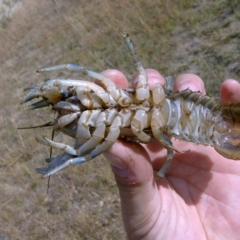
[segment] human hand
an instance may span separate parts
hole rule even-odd
[[[166,158],[166,151],[157,140],[148,144],[139,144],[130,142],[119,141],[111,147],[105,155],[111,164],[119,190],[121,200],[123,220],[127,234],[130,239],[185,239],[238,239],[240,235],[240,230],[239,226],[240,220],[240,162],[227,159],[218,154],[213,148],[180,141],[172,139],[173,146],[180,151],[187,151],[184,153],[175,153],[174,158],[168,171],[165,178],[159,179],[156,175]],[[205,94],[204,84],[198,76],[191,74],[185,74],[178,77],[174,84],[174,90],[184,90],[188,88],[194,91],[200,91]],[[222,102],[240,102],[240,84],[234,80],[226,80],[222,85],[220,91]],[[120,72],[116,70],[106,70],[102,73],[114,80],[118,87],[123,88],[128,88],[128,83],[126,77]],[[164,79],[156,70],[147,70],[150,89],[157,81],[164,85]],[[134,82],[136,85],[137,79]]]

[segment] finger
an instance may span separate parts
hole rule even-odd
[[[173,89],[175,90],[173,91],[183,91],[187,89],[189,89],[193,91],[200,91],[204,95],[206,94],[204,86],[204,83],[201,78],[194,74],[183,74],[179,76],[178,76],[174,83]]]
[[[153,69],[146,69],[146,72],[148,76],[148,82],[150,90],[152,90],[154,86],[157,83],[161,83],[159,84],[163,85],[165,84],[165,80],[163,76],[157,71]],[[138,83],[139,75],[138,75],[134,78],[133,83],[133,88],[135,89]]]
[[[122,141],[119,141],[109,149],[105,154],[107,158],[113,167],[113,172],[116,173],[116,177],[123,185],[127,185],[134,183],[139,183],[147,181],[153,178],[153,172],[148,155],[144,148],[139,144],[134,143],[130,143]],[[145,173],[142,175],[143,171]]]
[[[240,85],[238,81],[231,79],[227,79],[229,80],[224,81],[221,86],[220,89],[220,94],[222,103],[236,102],[240,102],[240,93],[239,95],[240,89]]]
[[[101,73],[105,76],[110,78],[118,87],[123,89],[128,88],[128,81],[125,75],[121,72],[115,69],[109,69],[104,71]]]
[[[158,212],[154,203],[153,205],[153,199],[157,201],[157,206],[161,205],[160,199],[156,199],[156,194],[157,188],[155,183],[153,170],[150,161],[149,157],[147,153],[143,147],[139,144],[122,142],[118,141],[105,155],[106,157],[112,165],[112,169],[115,175],[120,194],[123,218],[127,232],[129,233],[131,229],[135,229],[137,231],[138,226],[146,226],[157,218],[156,214]]]

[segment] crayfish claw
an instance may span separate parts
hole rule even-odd
[[[47,101],[43,100],[42,100],[40,101],[39,101],[30,105],[26,107],[26,110],[34,110],[35,109],[49,106],[49,103]]]
[[[45,161],[49,163],[49,165],[47,167],[37,168],[36,169],[37,172],[41,174],[45,177],[49,176],[58,171],[61,170],[63,165],[65,165],[66,162],[73,157],[73,156],[67,153],[64,153],[54,158],[47,158]]]

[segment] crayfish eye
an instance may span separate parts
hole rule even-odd
[[[62,94],[62,99],[60,100],[64,100],[68,98],[69,96],[70,98],[69,92],[67,90],[63,89],[61,89],[60,92],[61,96]]]

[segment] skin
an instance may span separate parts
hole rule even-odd
[[[218,154],[213,148],[179,141],[172,138],[173,146],[180,151],[185,151],[185,153],[175,153],[174,158],[168,171],[165,178],[157,178],[156,174],[162,165],[166,157],[166,151],[158,141],[147,144],[139,144],[120,141],[113,145],[105,155],[110,163],[118,185],[122,209],[122,215],[127,235],[129,239],[162,239],[166,240],[179,239],[198,239],[202,240],[207,239],[239,239],[240,233],[240,161],[236,161],[227,159]],[[174,90],[183,90],[189,88],[194,91],[200,91],[205,95],[204,83],[199,77],[193,74],[185,74],[178,77],[174,84]],[[232,102],[240,102],[240,85],[237,81],[229,79],[222,84],[220,90],[221,100],[223,103]],[[128,83],[126,77],[120,72],[116,70],[107,70],[102,73],[112,78],[119,87],[124,88],[128,87]],[[148,69],[147,71],[150,88],[157,82],[164,84],[164,78],[156,71],[152,69]],[[138,78],[134,78],[133,86],[136,86]]]

